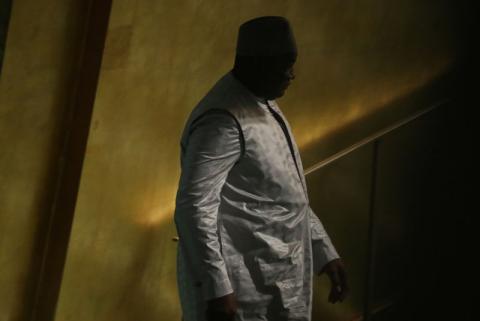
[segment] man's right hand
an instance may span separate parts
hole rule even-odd
[[[237,304],[235,296],[233,293],[227,295],[207,301],[207,306],[206,317],[207,321],[233,321],[237,310]]]

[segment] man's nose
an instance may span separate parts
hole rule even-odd
[[[287,73],[287,77],[289,81],[294,80],[295,78],[295,74],[293,69],[289,70]]]

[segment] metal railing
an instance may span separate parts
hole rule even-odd
[[[345,157],[355,151],[369,144],[373,144],[373,148],[372,169],[370,181],[370,196],[368,213],[367,250],[367,269],[364,306],[362,314],[355,316],[352,320],[356,321],[365,320],[371,320],[371,316],[390,308],[396,304],[392,301],[384,302],[381,304],[372,304],[371,300],[373,292],[373,279],[372,272],[374,267],[375,251],[374,235],[376,218],[375,207],[376,200],[375,197],[377,193],[376,188],[378,160],[379,141],[388,134],[414,121],[448,103],[450,100],[441,100],[429,107],[421,110],[401,120],[396,122],[391,125],[368,136],[334,154],[311,166],[304,171],[306,176],[336,161]]]
[[[448,102],[448,100],[443,100],[436,103],[430,107],[419,111],[410,116],[403,119],[377,132],[362,139],[354,144],[311,166],[304,171],[305,175],[307,175],[341,158],[362,147],[379,139],[389,133],[411,122],[432,111]]]

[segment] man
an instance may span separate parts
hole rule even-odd
[[[285,18],[268,16],[247,21],[240,27],[237,44],[235,65],[232,71],[223,76],[194,109],[187,122],[181,140],[181,174],[176,202],[175,221],[180,238],[178,250],[178,283],[184,321],[265,320],[274,321],[311,319],[312,276],[326,271],[332,282],[329,302],[344,301],[348,291],[344,266],[320,221],[310,208],[301,160],[288,124],[274,99],[282,96],[293,78],[293,66],[298,54],[290,25]]]

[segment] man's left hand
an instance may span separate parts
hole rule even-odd
[[[331,282],[331,288],[329,296],[328,301],[334,304],[339,301],[341,302],[347,297],[349,290],[347,283],[346,271],[342,260],[339,258],[331,261],[326,264],[322,269],[321,273],[325,272],[328,276]]]

